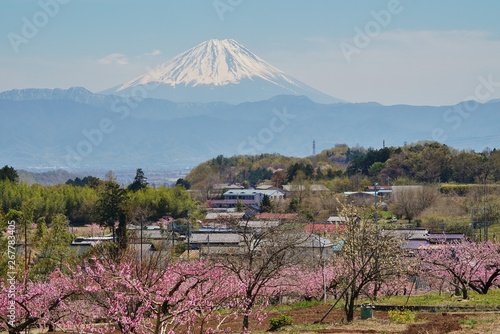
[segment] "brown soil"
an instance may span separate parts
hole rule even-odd
[[[355,314],[355,320],[349,324],[345,323],[345,316],[342,310],[336,309],[331,312],[322,324],[317,324],[331,306],[328,305],[318,305],[311,307],[283,312],[273,311],[269,312],[266,319],[259,325],[256,319],[250,317],[250,333],[261,334],[269,331],[269,319],[283,315],[291,316],[293,323],[294,329],[272,332],[279,334],[301,333],[308,334],[316,333],[347,334],[422,334],[469,333],[473,334],[492,333],[500,333],[500,315],[493,313],[471,313],[467,314],[445,313],[418,313],[414,324],[396,324],[389,319],[387,312],[374,310],[372,319],[361,320],[359,309]],[[223,324],[220,329],[230,329],[227,333],[241,333],[242,318]],[[461,324],[462,320],[474,320],[476,324],[473,328],[466,324]],[[181,329],[177,329],[176,333],[186,333]]]
[[[443,313],[419,313],[415,324],[405,325],[395,325],[389,319],[387,312],[373,310],[373,319],[363,320],[360,319],[359,310],[356,314],[356,318],[353,323],[349,324],[345,323],[345,316],[343,310],[335,309],[329,313],[323,323],[327,328],[312,330],[294,330],[293,333],[336,333],[363,334],[390,333],[413,334],[444,334],[461,329],[460,322],[462,316]],[[250,330],[253,332],[266,332],[269,328],[269,319],[285,314],[293,319],[293,325],[299,328],[303,325],[309,325],[317,323],[326,313],[330,307],[329,305],[318,305],[312,307],[287,311],[283,313],[271,311],[266,319],[259,325],[254,318],[250,320]],[[224,328],[230,327],[232,331],[237,332],[241,327],[241,319],[227,324]],[[288,333],[285,331],[276,333]]]
[[[461,329],[460,321],[463,317],[459,315],[455,315],[444,313],[437,313],[432,314],[423,314],[418,317],[417,320],[423,320],[426,322],[422,324],[410,324],[406,330],[401,334],[440,334],[449,333],[453,331],[457,331]]]

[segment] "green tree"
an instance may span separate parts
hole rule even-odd
[[[135,192],[142,189],[146,188],[148,184],[147,179],[144,174],[143,170],[139,167],[136,171],[136,174],[133,182],[128,186],[128,190]]]
[[[369,167],[368,171],[371,176],[377,176],[385,167],[385,163],[379,162],[378,161],[374,163]]]
[[[261,205],[261,212],[271,212],[272,210],[272,203],[270,198],[268,195],[264,194]]]
[[[124,212],[120,212],[119,217],[119,224],[117,230],[117,234],[118,248],[121,252],[122,251],[126,250],[128,246],[128,237],[127,222],[127,218]]]
[[[48,229],[44,234],[37,247],[37,254],[34,265],[30,273],[32,277],[39,278],[45,277],[53,271],[57,267],[61,268],[64,263],[71,262],[70,258],[72,257],[71,250],[71,243],[75,236],[69,231],[69,223],[67,217],[62,214],[57,214],[54,217]],[[41,225],[44,225],[42,221]]]
[[[452,177],[453,181],[460,183],[473,183],[480,174],[481,173],[482,161],[483,159],[480,154],[468,151],[461,151],[456,155],[452,157],[450,163],[452,171]]]
[[[91,176],[87,176],[81,179],[77,177],[73,180],[74,179],[70,179],[65,183],[68,185],[76,186],[77,187],[83,187],[87,186],[95,188],[99,185],[100,181],[98,178]]]
[[[236,211],[239,212],[243,212],[244,210],[244,205],[240,202],[242,201],[238,200],[235,206]]]
[[[0,180],[7,180],[13,182],[17,182],[19,178],[17,171],[12,167],[5,165],[4,167],[0,169]]]
[[[176,181],[176,185],[180,185],[184,187],[185,189],[189,190],[191,186],[190,182],[185,179],[181,178],[180,178]]]
[[[379,150],[369,149],[366,154],[357,156],[352,160],[350,162],[348,167],[346,171],[347,175],[351,176],[360,173],[365,175],[369,175],[369,169],[373,164],[377,162],[384,163],[390,158],[391,153],[389,148],[384,148]]]
[[[38,220],[37,225],[33,238],[33,242],[35,245],[42,241],[46,236],[48,232],[48,229],[44,218],[42,218]]]
[[[298,212],[300,206],[299,202],[296,198],[292,198],[290,201],[288,209],[291,212]]]
[[[120,214],[125,213],[125,207],[127,198],[126,195],[126,191],[118,185],[112,173],[108,173],[107,178],[102,187],[99,194],[99,198],[97,204],[97,214],[100,224],[109,228],[113,235],[113,241],[115,236],[115,230],[114,232],[115,222],[119,220]]]

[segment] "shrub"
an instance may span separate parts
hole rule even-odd
[[[269,330],[271,331],[275,331],[285,326],[288,326],[292,324],[292,318],[288,316],[284,315],[279,316],[281,317],[272,318],[269,320],[270,328]]]
[[[464,325],[467,325],[471,328],[469,329],[474,329],[477,323],[477,320],[476,320],[463,319],[459,322]]]
[[[402,309],[404,310],[389,310],[388,313],[389,318],[393,321],[399,323],[411,323],[415,321],[416,313],[412,311]]]

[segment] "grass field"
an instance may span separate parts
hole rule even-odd
[[[437,312],[405,311],[411,313],[414,317],[393,317],[390,311],[374,309],[372,319],[361,320],[359,308],[355,320],[349,324],[345,323],[341,306],[336,307],[327,317],[323,323],[316,323],[329,309],[331,305],[318,302],[305,302],[288,305],[273,306],[268,309],[268,320],[283,315],[291,319],[292,324],[282,328],[275,333],[372,333],[387,334],[391,333],[418,334],[470,333],[474,334],[487,333],[496,334],[500,333],[500,289],[492,290],[486,295],[480,295],[473,292],[469,300],[465,300],[447,293],[430,293],[411,296],[397,296],[381,299],[374,303],[375,305],[396,306],[402,307],[407,306],[439,306]],[[269,326],[265,321],[251,332],[254,333],[266,333]],[[454,309],[466,307],[468,311],[447,311],[447,308]],[[409,321],[401,321],[401,319],[412,319]],[[483,311],[486,307],[489,311]]]

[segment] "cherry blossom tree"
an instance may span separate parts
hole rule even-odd
[[[44,281],[35,281],[29,280],[27,273],[17,282],[15,277],[10,277],[0,282],[0,288],[2,292],[0,295],[0,318],[1,322],[0,327],[12,334],[20,332],[30,327],[34,326],[43,327],[48,326],[52,327],[65,315],[59,311],[61,306],[69,301],[79,293],[80,289],[78,281],[64,274],[57,267]]]
[[[227,319],[237,316],[246,305],[241,284],[221,266],[203,261],[190,261],[174,260],[165,254],[158,252],[139,261],[138,255],[129,251],[118,258],[110,256],[96,257],[88,261],[77,271],[83,278],[85,292],[77,302],[68,306],[73,308],[75,318],[70,320],[74,326],[92,332],[107,330],[118,330],[123,333],[173,333],[178,329],[183,332],[209,332],[215,330],[207,324],[217,324],[215,328],[220,327]],[[81,312],[83,304],[92,305],[92,312],[109,325],[105,327],[97,327],[87,321],[90,317]],[[216,311],[221,309],[229,310],[223,314]]]
[[[304,260],[302,250],[299,246],[306,242],[311,235],[302,233],[304,224],[299,218],[294,222],[289,222],[277,226],[261,228],[256,230],[249,227],[248,223],[241,227],[240,234],[242,240],[238,248],[219,255],[211,253],[210,260],[219,263],[230,273],[235,276],[244,289],[244,295],[246,302],[243,312],[243,321],[242,326],[244,331],[249,330],[249,317],[252,312],[257,313],[257,317],[261,318],[261,312],[269,302],[269,298],[276,294],[278,278],[283,277],[285,269],[292,267]]]
[[[29,281],[26,276],[22,281],[1,281],[2,294],[0,298],[1,328],[13,333],[35,326],[46,327],[79,332],[110,332],[118,330],[123,333],[161,333],[190,332],[210,333],[216,331],[229,319],[233,319],[248,310],[248,301],[244,294],[245,288],[235,275],[229,274],[223,266],[205,261],[190,261],[174,260],[159,252],[140,261],[137,254],[131,251],[116,254],[113,243],[109,250],[105,247],[82,265],[74,269],[66,268],[68,274],[62,273],[58,267],[43,281]]]
[[[419,253],[421,260],[421,269],[422,275],[433,277],[437,279],[441,279],[445,282],[461,292],[463,298],[468,300],[469,294],[469,290],[473,290],[481,294],[486,294],[500,279],[500,244],[491,241],[478,243],[471,241],[462,241],[449,244],[442,244],[435,248],[421,249]]]
[[[279,277],[270,285],[275,286],[273,293],[277,295],[282,295],[300,299],[311,300],[323,300],[325,292],[334,295],[337,293],[336,288],[336,272],[330,264],[318,265],[299,265],[284,269]]]

